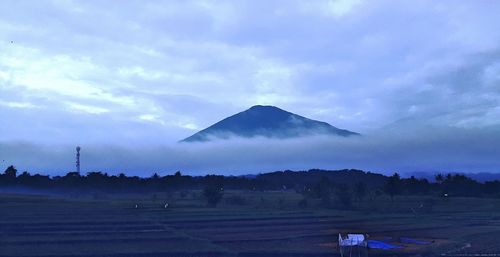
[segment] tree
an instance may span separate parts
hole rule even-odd
[[[335,190],[335,194],[337,199],[344,207],[348,207],[351,206],[352,202],[352,196],[351,191],[348,185],[344,184],[340,184],[342,185],[337,186]]]
[[[4,171],[6,172],[4,172],[7,177],[14,178],[17,176],[17,169],[12,165],[11,165]]]
[[[443,194],[447,194],[457,196],[469,196],[469,197],[473,196],[475,197],[480,196],[481,192],[480,184],[476,181],[462,174],[447,174],[444,180],[441,185],[443,190]]]
[[[203,195],[206,200],[209,207],[216,207],[218,203],[222,200],[223,194],[223,190],[222,186],[215,184],[213,185],[207,186],[203,191]]]
[[[437,183],[441,184],[444,180],[444,179],[443,175],[439,173],[440,174],[435,175],[435,179]]]
[[[322,203],[324,206],[328,206],[330,204],[331,198],[331,183],[329,179],[325,177],[322,177],[320,181],[315,185],[314,189],[314,193],[316,197],[320,198]]]
[[[391,196],[391,201],[393,200],[394,196],[400,193],[401,189],[401,179],[399,174],[398,173],[394,173],[388,180],[384,187],[384,192]]]
[[[366,195],[367,191],[366,188],[366,184],[362,182],[358,182],[355,186],[355,188],[354,192],[355,196],[358,201],[362,201]]]

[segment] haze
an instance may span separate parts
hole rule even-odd
[[[21,170],[51,174],[60,174],[74,169],[74,146],[82,145],[82,171],[98,170],[112,173],[123,172],[147,176],[155,172],[166,174],[178,170],[193,174],[243,174],[284,169],[335,168],[358,168],[386,173],[423,171],[498,172],[500,141],[500,33],[497,1],[364,1],[360,0],[312,1],[17,1],[3,1],[0,15],[0,171],[12,163]],[[239,139],[203,144],[177,144],[180,140],[224,118],[258,104],[273,105],[297,114],[361,133],[362,137],[353,139],[316,137],[285,140]]]

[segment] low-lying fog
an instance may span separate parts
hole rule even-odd
[[[388,174],[396,171],[404,173],[419,172],[497,172],[500,165],[499,151],[500,141],[500,130],[496,127],[473,129],[449,128],[445,129],[430,128],[401,132],[386,130],[357,137],[348,138],[320,136],[285,140],[261,138],[247,139],[238,138],[206,143],[169,143],[143,146],[124,143],[120,145],[82,145],[81,158],[82,172],[101,171],[115,174],[122,172],[133,175],[149,176],[154,172],[164,175],[180,170],[185,174],[204,174],[208,173],[237,175],[289,169],[294,170],[305,170],[313,168],[332,169],[354,168]],[[13,164],[21,171],[37,172],[54,175],[61,174],[75,170],[75,145],[37,145],[20,142],[2,142],[0,146],[0,169],[4,170],[9,165]]]

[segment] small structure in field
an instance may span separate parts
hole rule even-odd
[[[338,246],[342,257],[345,256],[367,256],[367,235],[361,234],[351,234],[343,235],[339,233],[338,238]]]

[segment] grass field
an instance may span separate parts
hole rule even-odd
[[[309,201],[308,207],[299,209],[298,204],[302,196],[291,191],[277,192],[255,192],[231,191],[225,193],[225,200],[236,196],[245,201],[237,202],[224,200],[217,208],[206,208],[198,191],[141,195],[101,195],[97,197],[76,197],[0,194],[0,256],[202,256],[338,256],[336,241],[339,232],[357,232],[369,234],[371,239],[383,239],[404,247],[393,250],[369,250],[369,256],[431,256],[443,254],[450,256],[468,254],[500,254],[500,200],[492,199],[456,198],[398,197],[393,201],[383,197],[356,202],[351,208],[321,208],[317,202]],[[425,245],[398,243],[400,237],[408,237],[431,242]],[[433,208],[424,212],[411,212],[428,201],[433,201]],[[168,201],[169,207],[163,208]]]

